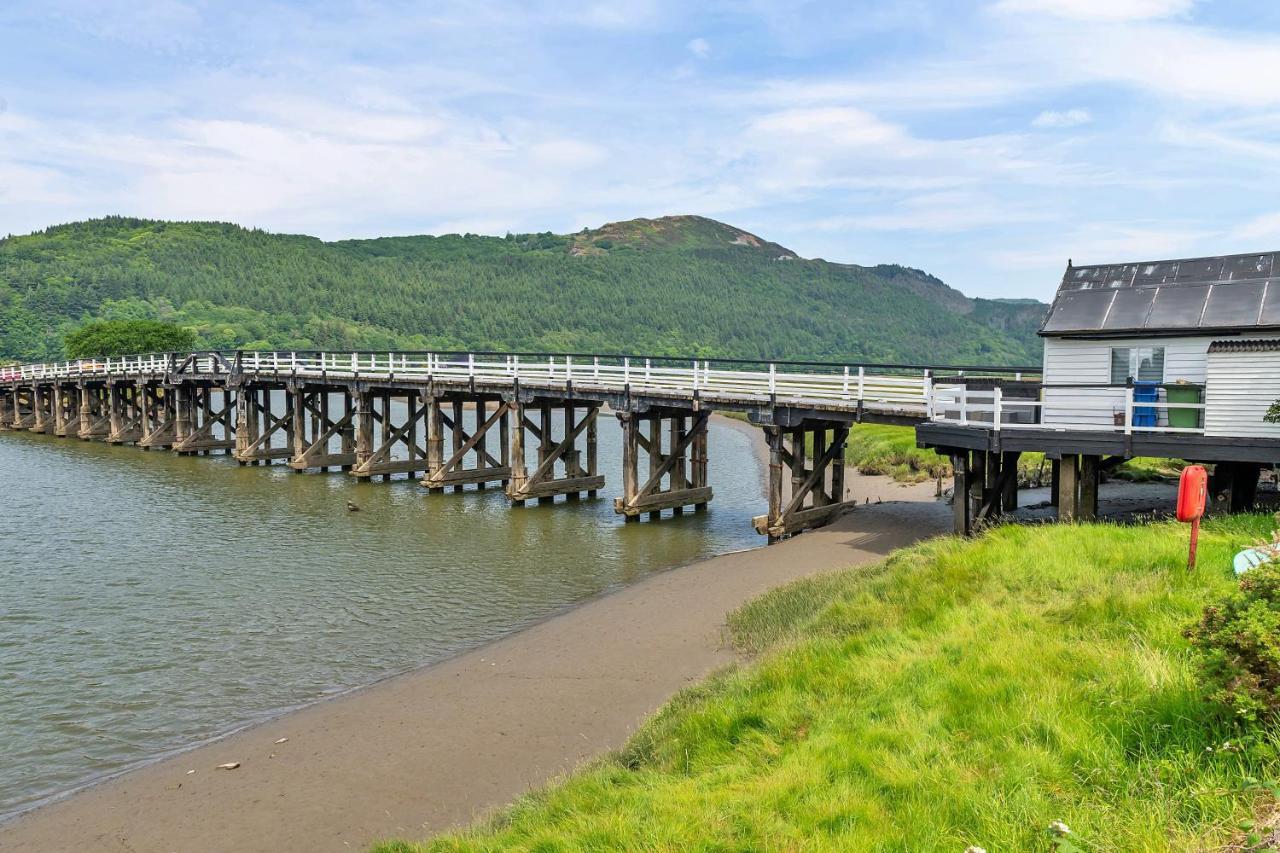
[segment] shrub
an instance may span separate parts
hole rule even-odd
[[[1223,703],[1238,716],[1251,721],[1273,717],[1280,709],[1280,562],[1262,564],[1243,575],[1238,588],[1222,601],[1206,607],[1200,620],[1186,632],[1199,652],[1201,671],[1214,700]]]
[[[194,333],[188,328],[153,320],[108,320],[89,323],[65,335],[65,350],[68,358],[86,358],[157,352],[187,351],[195,347]]]

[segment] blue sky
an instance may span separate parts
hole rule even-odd
[[[11,0],[0,7],[0,233],[23,233],[55,223],[115,213],[164,218],[221,220],[326,238],[448,232],[568,231],[635,216],[698,213],[731,222],[811,257],[865,264],[892,262],[920,267],[975,296],[1049,298],[1068,256],[1081,263],[1280,248],[1280,3],[1179,0],[976,0],[972,2],[667,2],[663,0],[559,0],[555,2],[197,2],[193,0]]]

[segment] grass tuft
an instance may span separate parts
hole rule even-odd
[[[1280,776],[1280,750],[1265,730],[1244,731],[1203,698],[1183,630],[1205,603],[1231,588],[1230,556],[1269,530],[1270,516],[1240,516],[1206,523],[1198,571],[1185,572],[1186,528],[1177,524],[1001,527],[974,541],[941,538],[898,552],[882,564],[798,582],[770,593],[734,613],[729,623],[737,642],[760,657],[681,694],[643,727],[627,748],[520,802],[487,825],[418,845],[384,844],[381,853],[433,850],[851,850],[874,849],[959,850],[971,844],[991,850],[1049,850],[1059,843],[1048,827],[1062,820],[1076,849],[1173,850],[1206,848],[1239,840],[1241,823],[1270,804],[1264,788]]]

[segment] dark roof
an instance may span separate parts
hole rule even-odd
[[[1280,338],[1270,340],[1233,340],[1215,341],[1210,344],[1208,352],[1212,353],[1221,352],[1275,352],[1280,351]]]
[[[1280,327],[1280,253],[1271,253],[1080,267],[1069,265],[1041,330],[1043,335],[1116,335],[1124,333],[1162,333],[1244,331]]]

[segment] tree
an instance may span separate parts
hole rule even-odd
[[[189,351],[195,347],[195,335],[190,329],[172,324],[150,320],[110,320],[92,322],[67,334],[63,340],[67,357],[73,359],[157,352]]]

